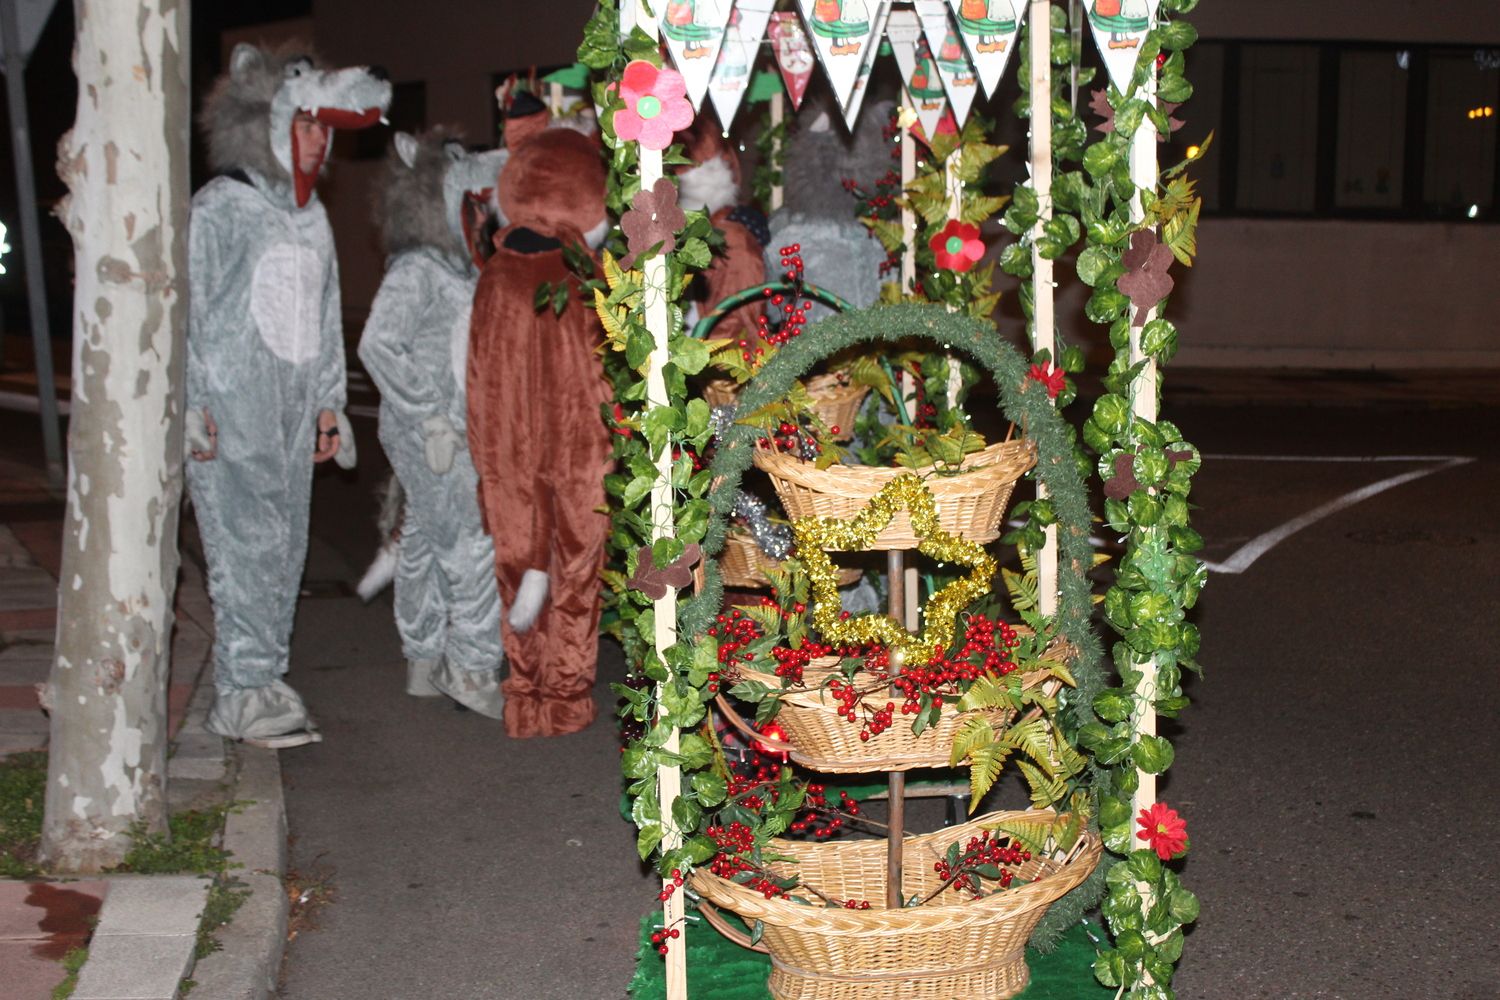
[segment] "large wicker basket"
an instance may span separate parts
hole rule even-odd
[[[861,727],[838,715],[839,702],[823,683],[837,669],[838,656],[815,659],[803,669],[803,685],[777,693],[782,703],[775,719],[787,736],[784,742],[755,731],[722,694],[717,697],[718,708],[732,725],[774,751],[787,753],[796,764],[824,773],[864,773],[950,766],[951,752],[958,730],[970,719],[983,714],[996,728],[1011,724],[1016,713],[1008,709],[960,713],[955,705],[946,705],[935,724],[914,735],[910,717],[898,715],[892,727],[864,742],[860,738]],[[737,669],[742,680],[757,681],[775,690],[781,686],[780,677],[742,667]],[[868,694],[861,701],[872,713],[895,700],[884,692]],[[1042,659],[1065,662],[1073,648],[1060,641],[1048,649]],[[1040,669],[1024,677],[1023,686],[1031,689],[1046,682],[1051,675]]]
[[[773,840],[766,851],[795,858],[797,863],[772,863],[782,875],[795,869],[803,881],[836,898],[868,900],[870,910],[831,908],[805,890],[793,891],[811,904],[774,898],[698,869],[690,882],[705,902],[700,910],[721,933],[750,948],[749,938],[726,923],[715,907],[732,910],[748,922],[762,921],[763,937],[758,949],[768,952],[773,963],[768,987],[776,1000],[996,1000],[1017,995],[1030,981],[1023,948],[1048,905],[1083,882],[1098,862],[1102,848],[1097,836],[1088,832],[1065,856],[1036,857],[1020,867],[1011,887],[980,899],[964,898],[951,889],[925,905],[895,910],[885,909],[887,848],[885,840],[815,843]],[[993,812],[964,824],[904,839],[903,897],[925,897],[942,883],[932,868],[951,842],[962,843],[998,822],[1051,819],[1050,812]]]
[[[837,441],[847,441],[853,437],[855,421],[859,410],[869,392],[869,387],[847,383],[847,376],[830,373],[816,376],[807,380],[804,385],[812,399],[812,410],[830,429],[837,428],[832,435]],[[709,380],[703,387],[703,397],[710,406],[730,405],[737,399],[741,386],[732,379]]]
[[[1016,481],[1035,464],[1035,445],[1026,437],[996,443],[965,457],[958,475],[938,476],[930,469],[836,465],[823,469],[789,455],[763,449],[755,451],[754,463],[768,474],[787,514],[793,518],[816,517],[849,520],[867,506],[871,498],[900,474],[914,472],[922,477],[933,496],[943,530],[974,542],[990,542],[999,536],[1003,516]],[[900,511],[866,549],[911,549],[919,543],[906,511]]]
[[[768,571],[777,567],[779,563],[763,552],[750,535],[732,532],[726,536],[724,547],[718,558],[722,583],[725,588],[759,589],[772,586]],[[847,586],[857,582],[863,574],[858,568],[844,568],[839,571],[838,580],[840,586]],[[695,568],[695,573],[702,571]]]

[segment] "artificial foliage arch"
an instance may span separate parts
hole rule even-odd
[[[878,306],[828,317],[813,324],[779,350],[744,388],[739,399],[740,412],[750,413],[781,398],[818,363],[852,345],[900,342],[912,338],[929,338],[945,349],[968,354],[990,373],[996,384],[1003,414],[1023,427],[1037,445],[1039,458],[1035,473],[1047,490],[1048,501],[1027,507],[1028,524],[1018,534],[1033,540],[1045,524],[1059,524],[1059,604],[1056,616],[1057,633],[1080,651],[1071,671],[1078,686],[1067,694],[1061,714],[1069,741],[1076,744],[1076,733],[1098,720],[1091,705],[1108,681],[1100,667],[1101,645],[1091,626],[1092,589],[1087,574],[1092,564],[1089,530],[1091,515],[1084,484],[1084,474],[1075,458],[1076,431],[1054,407],[1043,383],[1027,377],[1030,362],[1003,340],[992,322],[922,302]],[[711,512],[702,551],[710,558],[722,549],[735,496],[763,430],[737,422],[721,436],[709,471],[718,485],[709,498]],[[1051,907],[1032,939],[1038,946],[1048,947],[1098,899],[1103,886],[1103,871],[1097,871],[1078,889]],[[704,587],[680,608],[679,625],[686,636],[702,635],[722,608],[723,590],[716,562],[705,559]],[[1089,781],[1097,780],[1098,772],[1090,769]]]

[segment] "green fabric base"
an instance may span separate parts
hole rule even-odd
[[[688,989],[691,1000],[772,1000],[767,984],[770,973],[769,956],[734,945],[702,921],[690,921],[685,933],[688,949]],[[1096,951],[1088,933],[1103,940],[1104,935],[1097,925],[1075,925],[1063,934],[1056,949],[1046,955],[1028,948],[1027,960],[1032,980],[1018,1000],[1104,1000],[1116,993],[1096,982],[1092,969]],[[636,971],[629,985],[627,994],[634,1000],[665,1000],[665,961],[648,939],[660,920],[660,911],[653,911],[642,918]],[[671,943],[681,948],[681,939]]]

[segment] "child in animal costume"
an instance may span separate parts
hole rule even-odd
[[[291,630],[305,557],[313,465],[331,458],[346,468],[354,466],[355,448],[345,406],[345,364],[338,275],[331,229],[314,190],[334,127],[366,127],[381,119],[392,93],[383,73],[365,68],[323,69],[307,57],[240,45],[206,102],[203,117],[210,163],[218,174],[193,197],[189,235],[190,302],[187,368],[188,481],[208,564],[208,582],[215,613],[215,701],[206,726],[219,735],[278,748],[320,740],[299,694],[284,682]]]
[[[876,302],[881,286],[880,266],[887,256],[879,243],[855,217],[856,203],[843,186],[844,179],[851,178],[866,188],[891,168],[892,145],[881,133],[892,106],[889,102],[867,104],[850,136],[833,123],[836,112],[826,102],[789,136],[785,160],[785,201],[770,217],[770,240],[766,252],[766,271],[779,279],[783,271],[775,249],[792,243],[800,244],[808,280],[861,309]],[[829,308],[815,303],[808,315],[809,321],[830,314]]]
[[[683,209],[707,211],[714,226],[724,234],[724,247],[703,276],[702,298],[697,304],[701,314],[733,294],[766,281],[763,255],[769,235],[765,217],[756,208],[739,205],[740,166],[738,155],[706,116],[699,116],[692,126],[678,136],[692,165],[679,170],[679,203]],[[757,334],[757,320],[762,308],[759,302],[741,307],[714,327],[714,337],[736,337],[753,341]]]
[[[359,357],[381,393],[379,438],[406,497],[395,576],[395,617],[408,665],[407,693],[417,696],[446,695],[481,714],[500,719],[503,701],[498,682],[502,650],[492,542],[482,529],[477,501],[477,477],[467,448],[465,386],[471,304],[483,257],[479,244],[489,212],[487,203],[506,152],[473,153],[437,132],[419,138],[399,132],[395,137],[379,201],[378,219],[389,258],[385,276],[373,303],[359,347]]]
[[[584,729],[595,717],[594,687],[600,608],[600,575],[608,526],[603,485],[611,446],[599,409],[612,396],[595,352],[603,337],[593,310],[575,298],[560,315],[532,305],[539,284],[573,281],[562,251],[567,244],[597,247],[609,229],[604,202],[605,174],[598,141],[566,128],[520,131],[506,124],[511,155],[498,179],[498,208],[509,224],[495,236],[496,249],[481,273],[474,303],[468,364],[468,436],[479,478],[483,516],[494,542],[496,575],[507,614],[502,629],[510,673],[503,683],[505,730],[513,737],[557,735]]]

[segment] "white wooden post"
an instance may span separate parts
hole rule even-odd
[[[662,372],[669,359],[668,340],[670,333],[668,274],[665,258],[658,254],[643,261],[645,321],[655,343],[648,360],[647,381],[647,408],[671,405]],[[671,447],[665,447],[655,460],[656,477],[650,496],[651,540],[675,537],[674,496],[671,487]],[[662,850],[669,851],[682,845],[684,831],[678,830],[672,822],[672,808],[681,791],[681,770],[675,766],[664,766],[658,769],[658,794],[663,832]],[[658,656],[677,642],[677,589],[668,587],[664,596],[653,603],[654,646]],[[666,1000],[687,999],[686,942],[682,937],[665,955]],[[684,926],[684,892],[674,889],[669,872],[662,882],[663,890],[673,890],[662,906],[664,929]],[[638,146],[641,188],[649,190],[663,175],[662,152]],[[621,24],[630,20],[652,38],[659,38],[658,18],[651,8],[638,0],[621,0],[621,7],[631,6],[635,13],[630,19],[622,11]],[[680,750],[680,733],[672,731],[662,749],[671,755]]]
[[[785,115],[785,94],[778,89],[770,98],[770,122],[773,130],[782,123]],[[784,199],[784,177],[778,170],[777,179],[770,192],[769,206],[773,212],[782,206]],[[773,157],[779,157],[784,149],[784,140],[778,139],[772,153]]]
[[[1137,191],[1130,204],[1131,221],[1138,223],[1145,218],[1139,191],[1148,188],[1154,190],[1158,182],[1157,133],[1149,119],[1144,119],[1132,139],[1130,154],[1130,174]],[[1153,422],[1158,418],[1157,392],[1158,376],[1156,363],[1142,354],[1140,342],[1142,326],[1131,325],[1128,356],[1132,366],[1146,360],[1145,366],[1129,387],[1133,418]],[[1137,732],[1142,735],[1156,735],[1156,712],[1154,706],[1156,679],[1156,669],[1154,659],[1135,664],[1143,675],[1135,691],[1137,710]],[[1134,816],[1156,802],[1157,775],[1138,769],[1139,785],[1134,797]],[[1156,99],[1157,76],[1154,64],[1139,96],[1154,104]],[[1157,314],[1154,307],[1145,320],[1149,322]]]
[[[1039,202],[1038,218],[1032,229],[1033,299],[1033,350],[1048,350],[1054,366],[1058,363],[1055,326],[1053,261],[1043,257],[1039,250],[1044,227],[1052,218],[1051,75],[1050,52],[1051,0],[1030,0],[1029,84],[1031,97],[1030,144],[1030,167],[1032,183]],[[1058,604],[1058,551],[1057,528],[1056,524],[1045,527],[1045,544],[1038,556],[1038,579],[1039,611],[1049,615],[1056,612]],[[1046,490],[1038,479],[1037,498],[1046,498]]]

